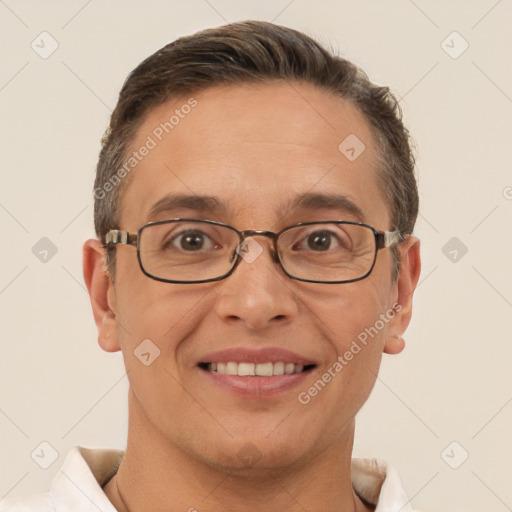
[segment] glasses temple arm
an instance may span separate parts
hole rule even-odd
[[[131,234],[127,231],[123,231],[115,229],[108,231],[105,237],[105,242],[104,246],[109,247],[115,245],[137,245],[137,234]]]
[[[392,231],[385,231],[378,234],[377,241],[377,248],[379,249],[391,247],[406,240],[406,235],[404,235],[398,230],[394,230]]]

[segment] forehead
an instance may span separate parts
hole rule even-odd
[[[264,229],[263,223],[272,225],[297,211],[319,209],[324,203],[311,197],[327,196],[341,198],[330,202],[332,211],[335,203],[340,207],[338,216],[348,215],[366,222],[387,221],[387,211],[377,177],[377,149],[367,121],[357,108],[348,102],[308,84],[285,82],[214,87],[192,95],[168,101],[148,112],[133,141],[128,155],[138,152],[137,161],[121,198],[120,224],[122,228],[133,229],[148,221],[200,213],[214,219],[237,224],[243,229]],[[209,206],[217,205],[217,210],[207,207],[201,212],[194,207],[193,197],[208,197]],[[192,198],[181,202],[175,200],[178,196]],[[174,207],[164,209],[166,202]]]

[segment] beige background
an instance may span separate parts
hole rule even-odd
[[[179,36],[229,21],[256,18],[294,27],[336,47],[345,56],[362,66],[375,82],[390,85],[401,98],[406,122],[416,139],[422,205],[417,231],[423,242],[423,271],[405,352],[397,357],[386,356],[373,394],[359,416],[355,455],[386,458],[398,468],[414,507],[426,511],[504,511],[512,509],[511,465],[512,455],[511,317],[512,309],[512,182],[511,163],[512,92],[511,51],[512,4],[509,0],[407,1],[266,0],[262,1],[209,0],[124,2],[66,1],[0,1],[0,118],[2,126],[0,208],[1,244],[0,291],[1,331],[0,386],[0,498],[45,490],[72,445],[124,447],[126,432],[126,379],[120,355],[101,352],[96,342],[96,333],[81,273],[81,243],[92,234],[92,187],[99,142],[126,74],[149,54]],[[30,456],[43,441],[58,451],[58,460],[44,470]],[[31,250],[42,237],[48,237],[59,251],[44,264]],[[31,48],[32,41],[51,50],[51,39],[38,35],[45,30],[58,42],[58,49],[45,60]],[[450,245],[442,251],[452,236],[469,249],[465,255]],[[451,32],[457,31],[470,47],[456,59],[465,42]],[[470,457],[456,470],[462,460],[466,451]]]

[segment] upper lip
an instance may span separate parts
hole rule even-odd
[[[307,357],[305,357],[291,351],[277,347],[271,347],[255,349],[239,347],[226,349],[210,353],[202,357],[198,363],[241,362],[247,362],[256,364],[272,362],[273,363],[278,362],[291,363],[304,366],[309,365],[316,365],[315,361]]]

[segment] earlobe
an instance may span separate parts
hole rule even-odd
[[[405,341],[403,337],[399,335],[389,335],[386,340],[384,349],[384,353],[395,355],[401,353],[405,347]]]
[[[389,326],[384,348],[384,352],[390,354],[398,354],[405,348],[405,342],[402,336],[409,325],[412,314],[412,305],[413,295],[418,282],[421,269],[420,250],[420,242],[418,238],[411,236],[402,245],[400,249],[400,270],[396,285],[396,313],[395,317]]]
[[[98,240],[90,239],[85,242],[83,248],[83,272],[84,278],[89,294],[95,321],[98,331],[98,341],[103,350],[110,352],[121,350],[118,338],[114,289],[112,281],[105,268],[105,250],[102,245]]]

